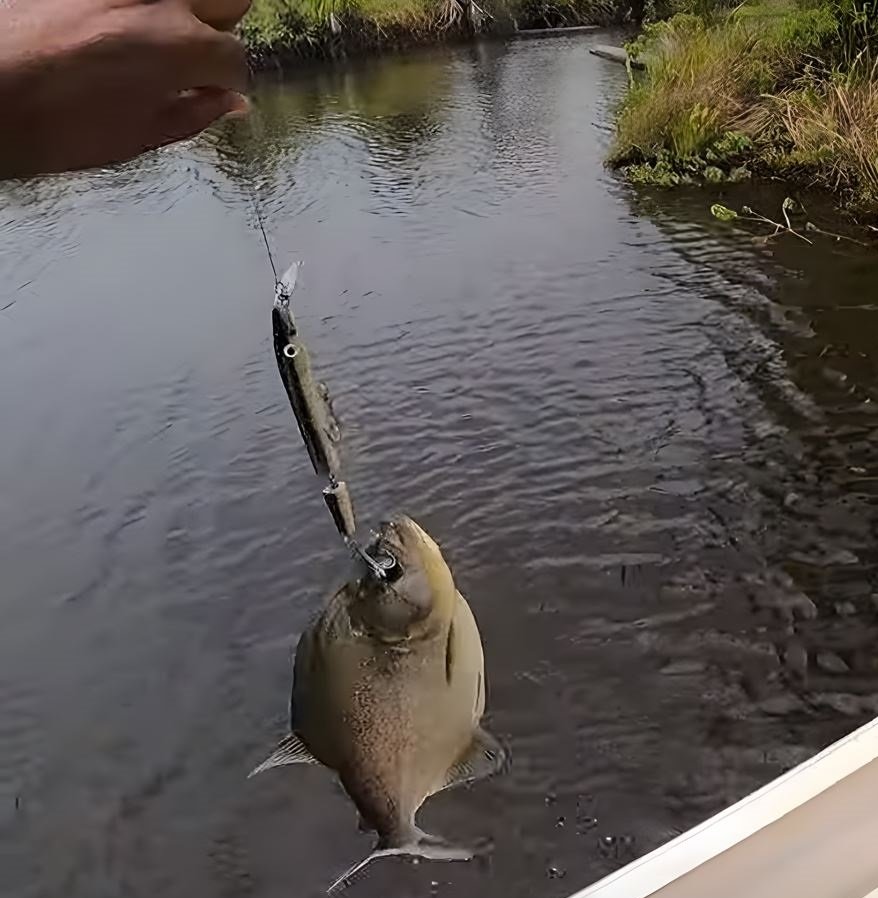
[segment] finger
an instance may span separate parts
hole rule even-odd
[[[220,118],[233,115],[245,115],[249,109],[249,102],[241,93],[213,88],[204,88],[187,92],[169,104],[158,116],[155,132],[148,141],[152,147],[163,146],[196,136]]]
[[[246,92],[250,76],[245,49],[240,41],[231,34],[219,31],[193,18],[184,39],[180,40],[174,55],[175,65],[174,77],[178,90],[207,87],[242,93]]]
[[[236,26],[247,12],[250,6],[250,0],[189,0],[189,5],[191,10],[197,18],[216,29],[223,30],[230,30]]]

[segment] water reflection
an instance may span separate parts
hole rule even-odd
[[[300,639],[296,654],[291,710],[291,733],[254,773],[289,764],[319,762],[336,771],[360,815],[360,830],[377,832],[378,842],[373,852],[342,875],[329,890],[343,884],[368,863],[380,857],[405,856],[439,861],[472,860],[472,851],[418,829],[414,815],[428,796],[496,773],[504,764],[504,751],[495,738],[479,726],[485,707],[485,674],[481,639],[470,607],[458,590],[440,550],[431,537],[409,518],[401,517],[383,526],[369,554],[393,558],[397,564],[387,580],[362,572],[339,590]]]
[[[329,137],[349,146],[364,140],[369,153],[383,160],[385,153],[403,159],[438,132],[451,86],[451,74],[446,57],[425,55],[404,61],[377,60],[361,62],[356,68],[318,72],[303,90],[290,91],[282,81],[262,80],[252,114],[247,120],[227,123],[212,140],[218,168],[232,179],[245,178],[249,183],[255,179],[269,200],[276,191],[293,187],[293,183],[284,179],[306,149]],[[323,177],[344,176],[344,170],[327,169]]]

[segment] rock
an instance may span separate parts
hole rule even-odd
[[[750,170],[747,166],[738,166],[740,167],[733,168],[729,174],[728,181],[732,183],[740,183],[749,179],[753,176]]]
[[[811,698],[813,704],[830,708],[845,716],[858,716],[865,710],[863,697],[850,694],[840,693],[823,693],[813,695]]]
[[[827,565],[834,565],[849,566],[859,564],[859,557],[850,550],[840,549],[826,556],[824,563]]]
[[[660,673],[667,676],[683,676],[701,673],[706,669],[706,664],[695,660],[689,660],[684,659],[672,662],[661,668]]]
[[[817,608],[814,602],[806,595],[800,593],[793,597],[792,605],[795,614],[799,620],[813,620],[817,618],[818,614]]]
[[[754,586],[753,593],[753,600],[757,607],[772,610],[783,619],[790,620],[814,620],[818,615],[817,606],[808,596],[789,587],[784,582],[777,586],[766,582],[761,584],[752,581]]]
[[[770,716],[783,716],[795,712],[803,710],[805,706],[801,700],[796,696],[792,694],[786,694],[763,700],[758,706],[759,710]]]
[[[827,673],[834,674],[843,674],[850,671],[848,664],[840,657],[834,653],[829,651],[818,652],[816,659],[817,668]]]
[[[791,641],[787,646],[783,654],[783,661],[784,665],[789,672],[803,678],[806,674],[808,665],[808,655],[806,650],[800,642],[796,641]]]

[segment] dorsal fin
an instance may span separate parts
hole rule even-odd
[[[449,768],[443,785],[437,791],[461,785],[494,775],[504,767],[508,760],[508,752],[493,735],[479,727],[475,731],[472,742],[465,753]]]
[[[273,753],[264,761],[251,771],[248,778],[269,769],[276,767],[300,763],[312,764],[319,763],[308,748],[295,733],[291,733],[281,741]]]

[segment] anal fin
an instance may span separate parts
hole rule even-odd
[[[251,771],[248,778],[271,768],[300,763],[309,764],[319,763],[308,748],[295,733],[291,733],[281,741],[272,754],[264,761]]]
[[[508,763],[508,752],[494,736],[480,727],[477,727],[470,745],[467,750],[448,770],[444,782],[437,791],[451,788],[491,776],[501,771]]]

